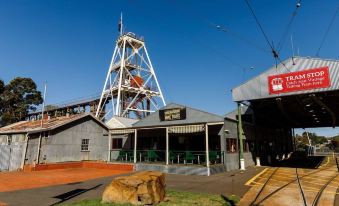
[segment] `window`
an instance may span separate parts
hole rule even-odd
[[[49,130],[48,132],[44,132],[42,133],[42,137],[44,137],[44,140],[47,141],[49,137],[50,133],[49,135]]]
[[[8,137],[7,141],[8,145],[11,145],[12,141],[12,135],[8,135]]]
[[[244,139],[243,142],[243,151],[246,152],[253,152],[254,150],[254,142],[246,139]]]
[[[233,138],[226,138],[226,142],[227,150],[228,153],[233,153],[238,151],[237,143],[237,139]]]
[[[89,151],[89,139],[82,139],[81,147],[81,151]]]
[[[112,138],[112,149],[121,149],[122,148],[122,144],[123,140],[122,138]]]

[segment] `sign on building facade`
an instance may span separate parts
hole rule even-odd
[[[304,90],[308,90],[322,88],[327,88],[331,86],[328,67],[320,67],[322,68],[317,68],[300,71],[296,72],[292,72],[283,74],[268,76],[268,82],[269,94],[274,94],[285,93]]]
[[[186,108],[171,108],[173,109],[169,109],[159,110],[159,115],[160,121],[169,121],[178,120],[182,120],[186,119]]]

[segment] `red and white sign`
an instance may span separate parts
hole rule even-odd
[[[271,76],[268,76],[269,94],[275,94],[293,92],[293,91],[308,90],[322,88],[327,88],[331,86],[328,67],[320,67],[322,68],[317,68],[300,71]]]

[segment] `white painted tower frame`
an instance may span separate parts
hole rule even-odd
[[[161,107],[166,105],[160,86],[150,59],[143,39],[130,32],[126,33],[121,33],[116,43],[116,44],[106,78],[96,113],[96,117],[103,117],[102,113],[105,113],[105,107],[107,101],[111,101],[111,108],[107,114],[111,112],[116,116],[133,117],[142,118]]]

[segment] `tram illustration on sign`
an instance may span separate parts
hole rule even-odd
[[[273,92],[274,91],[279,91],[283,90],[283,79],[281,78],[273,78],[271,82]]]

